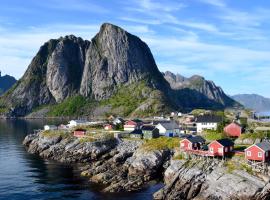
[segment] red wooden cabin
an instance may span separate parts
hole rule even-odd
[[[110,124],[106,124],[104,127],[105,130],[112,130],[113,129],[113,125]]]
[[[180,141],[180,148],[184,150],[200,150],[205,143],[205,139],[200,136],[196,136],[192,137],[186,138]]]
[[[139,129],[143,124],[144,123],[140,120],[136,119],[137,120],[129,120],[125,122],[124,129],[126,131],[132,131],[136,129]]]
[[[234,143],[229,139],[219,139],[221,140],[216,140],[212,142],[208,145],[209,150],[209,154],[212,156],[223,156],[221,157],[228,155],[232,152],[234,147]]]
[[[237,124],[239,123],[233,122],[231,124],[227,125],[224,129],[224,131],[228,136],[233,137],[240,137],[242,133],[242,129],[241,125]]]
[[[245,158],[248,160],[259,161],[266,162],[270,160],[270,143],[265,141],[264,142],[258,143],[251,146],[246,149],[245,150]]]
[[[75,137],[84,137],[85,136],[87,131],[84,129],[76,129],[73,134]]]

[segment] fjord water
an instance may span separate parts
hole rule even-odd
[[[22,120],[0,120],[0,200],[28,200],[71,199],[87,200],[92,199],[96,200],[103,199],[127,199],[131,200],[142,199],[152,199],[152,193],[159,189],[160,185],[153,185],[138,193],[112,195],[99,193],[96,187],[92,185],[84,178],[80,177],[78,169],[74,166],[59,163],[59,162],[44,160],[38,156],[27,153],[22,143],[23,139],[27,134],[32,133],[34,129],[38,129],[42,128],[44,124],[49,123],[54,124],[59,122],[54,121],[34,120],[30,121]]]

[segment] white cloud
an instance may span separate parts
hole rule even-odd
[[[224,1],[222,0],[199,0],[200,2],[208,4],[219,7],[226,7],[226,5]]]

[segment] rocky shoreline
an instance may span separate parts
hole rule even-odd
[[[164,150],[146,151],[141,147],[144,142],[136,140],[121,140],[112,138],[91,142],[82,142],[78,139],[73,137],[64,137],[59,136],[51,137],[46,137],[39,133],[28,135],[23,142],[29,153],[40,155],[43,158],[69,163],[83,163],[81,169],[83,176],[89,177],[90,182],[102,185],[102,192],[115,193],[136,191],[140,190],[151,181],[163,178],[165,186],[153,195],[154,199],[217,199],[270,199],[270,185],[268,177],[259,177],[251,174],[243,170],[235,170],[230,173],[224,165],[224,161],[212,159],[173,160],[173,150]]]

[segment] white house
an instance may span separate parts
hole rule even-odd
[[[45,125],[44,128],[45,131],[53,130],[57,130],[57,126],[53,125]]]
[[[178,124],[174,121],[163,121],[165,122],[160,122],[160,123],[156,125],[156,127],[159,131],[159,134],[162,135],[170,137],[173,137],[180,134],[180,128]]]
[[[217,130],[218,125],[222,120],[223,119],[219,116],[211,115],[200,115],[202,116],[198,116],[196,122],[197,129],[197,133],[202,133],[204,129],[205,130]]]
[[[79,126],[88,125],[91,123],[85,120],[71,120],[68,125],[68,127],[72,128],[73,127]]]

